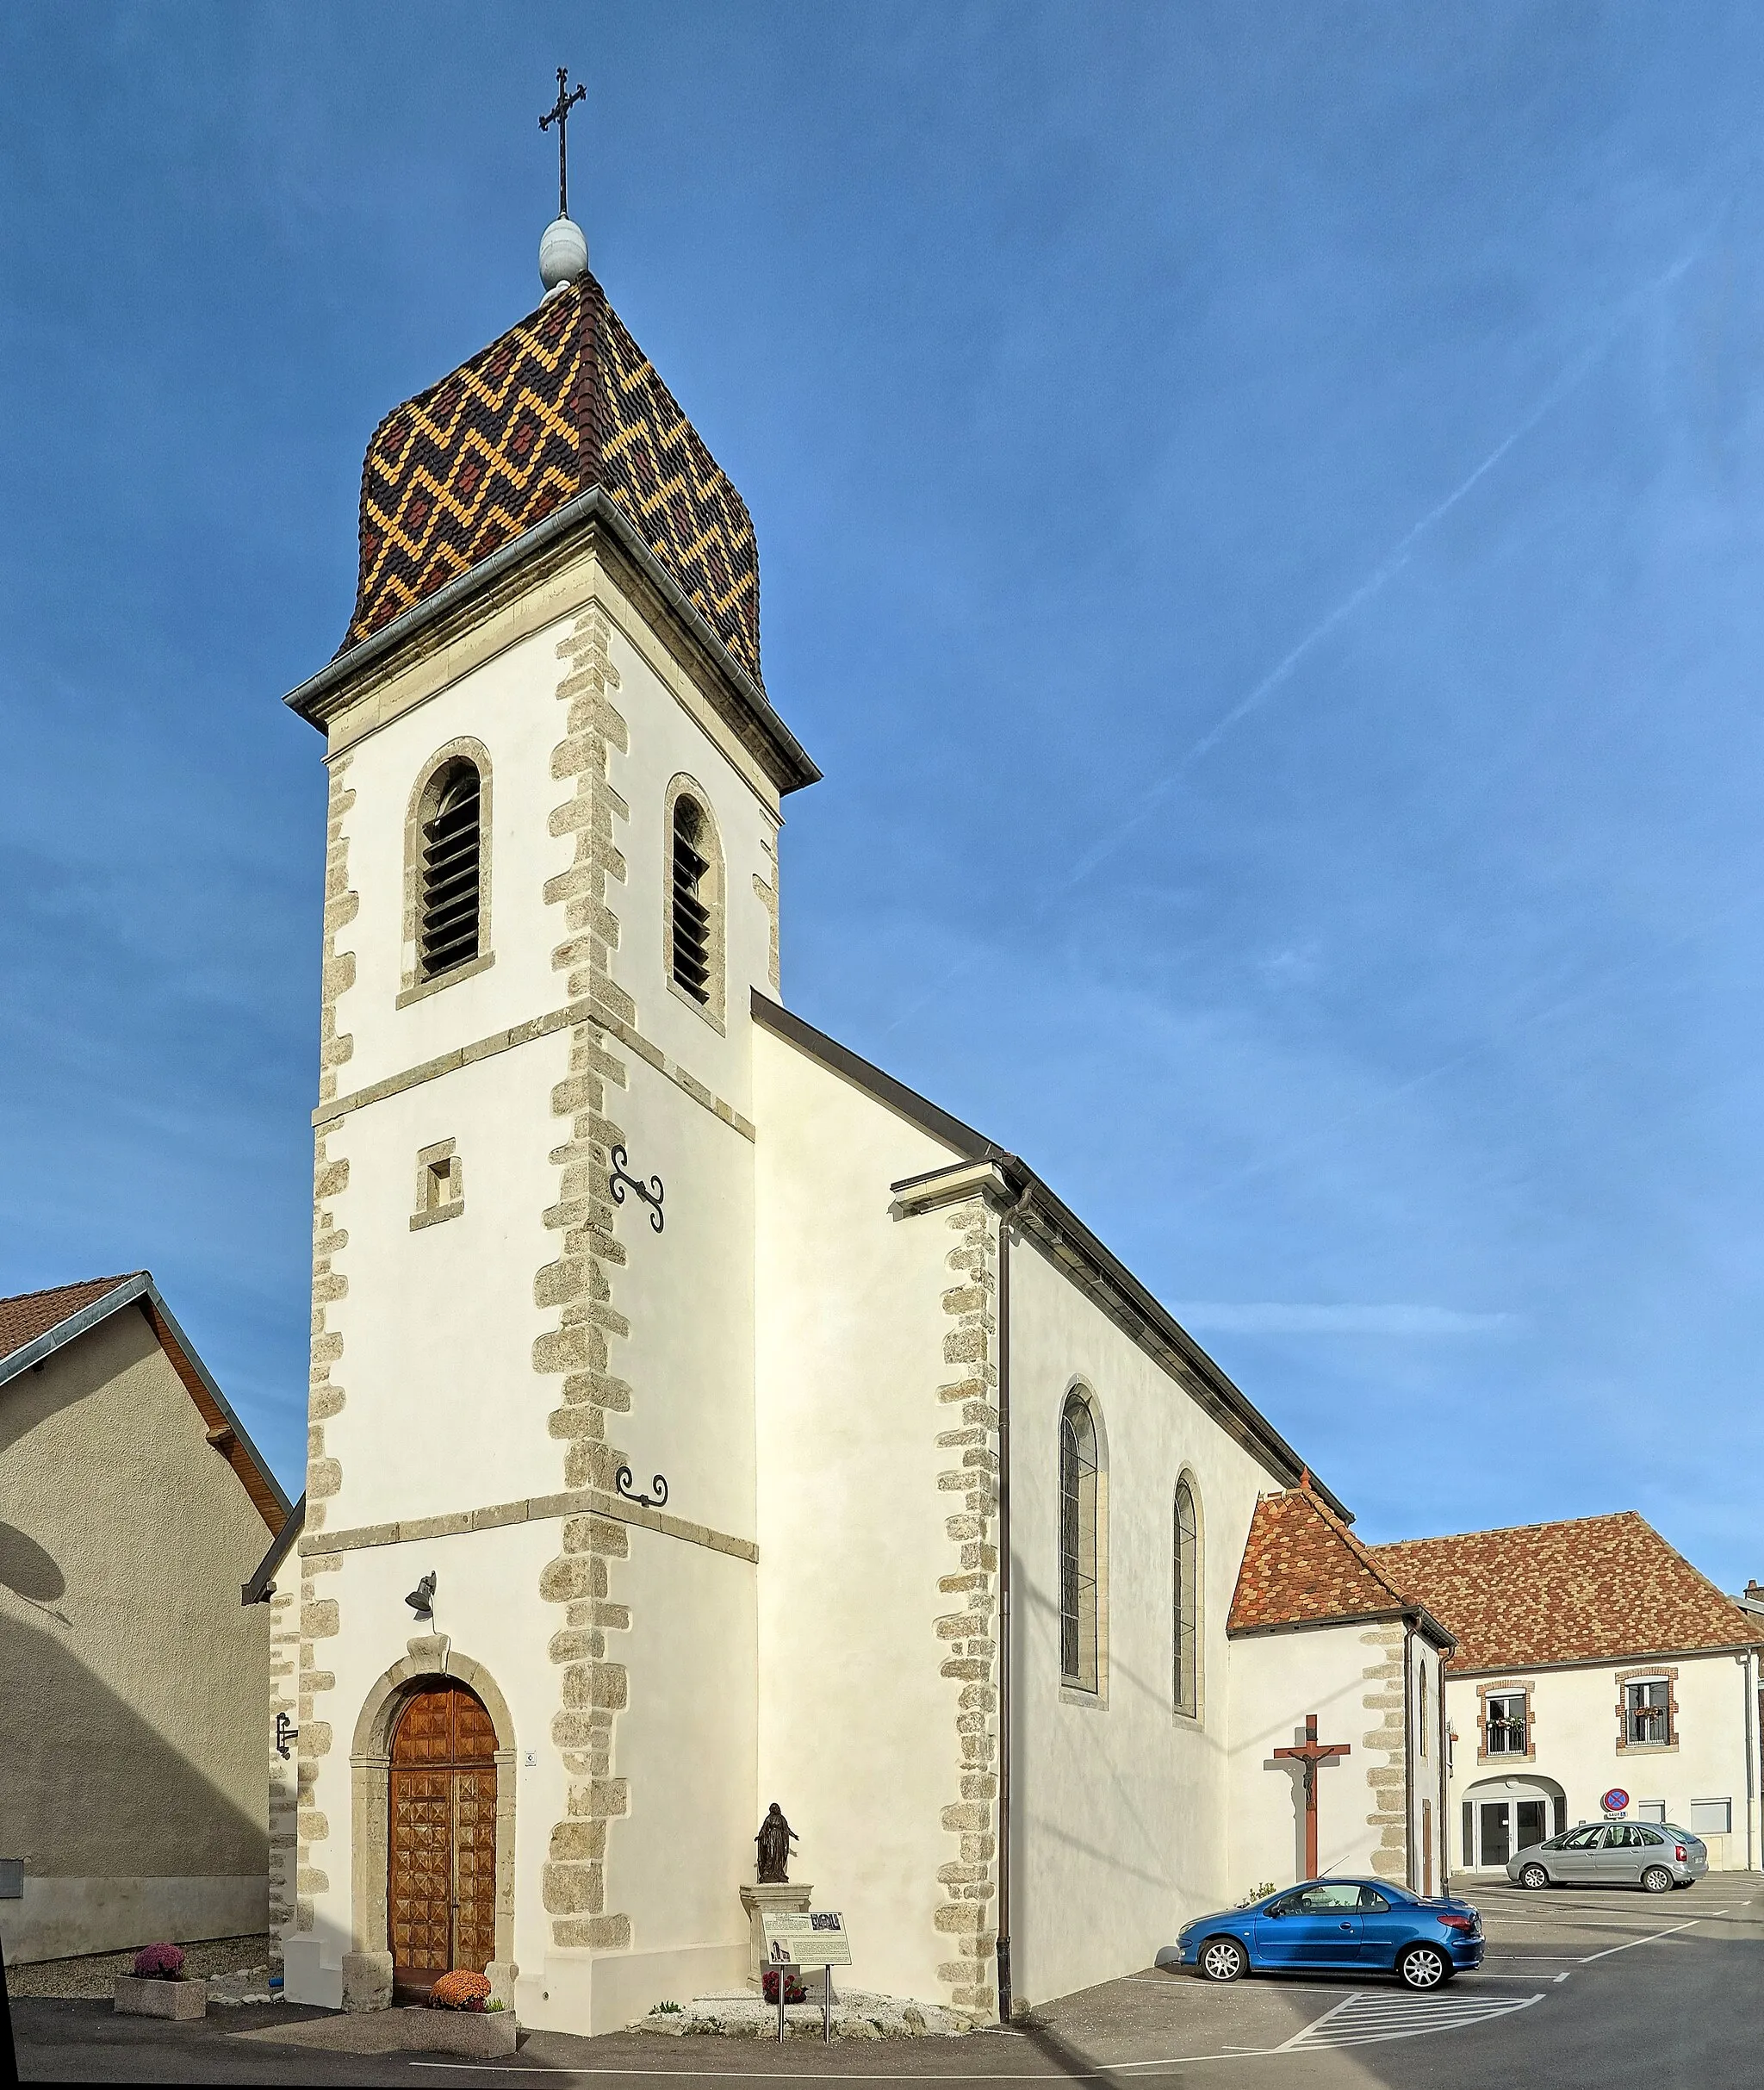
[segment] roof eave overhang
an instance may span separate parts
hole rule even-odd
[[[1614,1651],[1592,1656],[1539,1661],[1513,1661],[1500,1664],[1454,1664],[1452,1672],[1455,1682],[1488,1677],[1515,1677],[1539,1673],[1606,1668],[1620,1664],[1625,1666],[1727,1656],[1736,1659],[1764,1649],[1764,1636],[1757,1639],[1702,1646]]]
[[[1297,1620],[1272,1621],[1253,1626],[1227,1626],[1227,1639],[1236,1639],[1266,1637],[1279,1633],[1394,1622],[1407,1624],[1420,1633],[1447,1655],[1458,1645],[1455,1637],[1422,1606],[1394,1605],[1378,1608],[1338,1613]]]
[[[894,1211],[902,1217],[977,1194],[1012,1216],[1109,1316],[1277,1480],[1294,1486],[1307,1470],[1303,1462],[1248,1399],[1144,1286],[1089,1230],[1023,1160],[935,1105],[755,989],[750,1006],[754,1019],[958,1153],[957,1163],[891,1184]],[[1312,1487],[1345,1523],[1351,1523],[1352,1513],[1313,1474]]]
[[[250,1580],[241,1586],[241,1605],[246,1607],[270,1601],[276,1592],[274,1577],[304,1527],[307,1496],[304,1493],[288,1515]]]
[[[559,563],[580,536],[602,530],[659,598],[707,668],[724,684],[748,731],[744,735],[784,795],[819,781],[822,773],[772,706],[759,681],[737,660],[604,487],[587,488],[337,657],[286,695],[283,703],[321,731],[357,699],[361,683],[406,653],[424,650],[443,625],[474,622],[475,614],[493,607],[509,581],[531,563]]]
[[[161,1346],[175,1352],[174,1368],[180,1359],[213,1405],[261,1490],[279,1511],[278,1521],[288,1517],[292,1507],[273,1471],[258,1452],[248,1433],[171,1311],[149,1274],[136,1274],[0,1360],[0,1388],[40,1365],[128,1306],[140,1304]],[[271,1521],[262,1503],[258,1511]]]

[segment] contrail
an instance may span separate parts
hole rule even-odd
[[[1409,562],[1417,548],[1500,463],[1512,451],[1573,393],[1654,299],[1674,284],[1691,266],[1713,230],[1712,225],[1664,272],[1628,299],[1622,314],[1597,341],[1570,363],[1519,422],[1449,494],[1410,527],[1370,575],[1325,614],[1250,692],[1232,706],[1188,750],[1173,768],[1149,789],[1140,808],[1082,856],[1059,890],[1065,892],[1079,882],[1148,817],[1158,802],[1240,722],[1259,708],[1291,675],[1320,643],[1381,593]]]
[[[1537,1009],[1510,1020],[1438,1061],[1357,1102],[1279,1152],[1264,1156],[1183,1195],[1183,1202],[1189,1209],[1328,1144],[1337,1134],[1373,1108],[1382,1109],[1398,1098],[1420,1091],[1520,1036],[1595,1000],[1640,972],[1655,973],[1662,955],[1692,945],[1764,903],[1764,894],[1750,892],[1648,949],[1597,974]]]
[[[1371,573],[1314,625],[1249,692],[1232,705],[1145,793],[1138,807],[1087,851],[1028,917],[1032,924],[1044,917],[1056,900],[1080,883],[1151,816],[1163,799],[1239,725],[1278,691],[1326,638],[1378,596],[1410,561],[1418,547],[1522,442],[1575,390],[1654,300],[1678,282],[1700,255],[1731,200],[1730,196],[1711,216],[1710,222],[1674,262],[1625,300],[1619,315],[1599,339],[1570,362],[1512,428],[1451,490],[1405,532]],[[883,1028],[885,1036],[914,1015],[950,980],[972,967],[972,958],[963,958],[948,968]]]

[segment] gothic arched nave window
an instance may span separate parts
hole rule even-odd
[[[1186,1474],[1178,1482],[1174,1498],[1173,1535],[1173,1702],[1177,1713],[1197,1718],[1200,1707],[1200,1569],[1199,1523],[1194,1490]]]
[[[1062,1682],[1074,1688],[1095,1693],[1098,1688],[1099,1586],[1099,1440],[1091,1404],[1082,1389],[1075,1388],[1066,1396],[1061,1417],[1059,1438],[1059,1563],[1060,1668]]]

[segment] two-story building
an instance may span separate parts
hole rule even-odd
[[[1469,1871],[1499,1871],[1518,1851],[1580,1821],[1619,1817],[1673,1822],[1707,1841],[1711,1869],[1750,1869],[1759,1862],[1759,1666],[1764,1619],[1719,1591],[1635,1511],[1382,1546],[1370,1550],[1393,1582],[1444,1622],[1459,1643],[1445,1670],[1453,1865]]]

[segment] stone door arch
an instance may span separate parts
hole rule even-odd
[[[388,1918],[388,1870],[391,1854],[390,1819],[394,1739],[412,1701],[427,1690],[462,1685],[487,1715],[496,1745],[489,1757],[495,1781],[494,1956],[485,1969],[495,1994],[512,2008],[517,1968],[512,1958],[516,1819],[515,1741],[512,1724],[504,1696],[481,1664],[448,1651],[443,1641],[432,1656],[424,1648],[391,1666],[370,1690],[357,1720],[351,1754],[353,1969],[346,1961],[345,1990],[390,2001],[394,1956]]]

